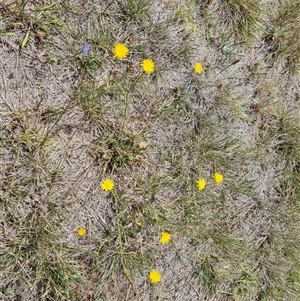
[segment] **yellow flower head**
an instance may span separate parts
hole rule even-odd
[[[102,190],[107,191],[111,191],[114,187],[114,182],[110,179],[106,179],[102,181],[101,185],[100,185]]]
[[[77,230],[78,236],[84,236],[86,233],[86,229],[84,228],[78,228],[78,232]]]
[[[194,67],[194,69],[195,73],[200,74],[203,72],[203,68],[201,63],[199,62],[197,62]]]
[[[159,272],[160,271],[155,270],[151,270],[149,274],[149,280],[151,284],[158,284],[156,283],[160,282],[161,278],[161,276]]]
[[[121,60],[127,57],[129,51],[127,47],[123,44],[121,43],[117,43],[114,48],[114,58],[116,58],[120,60]]]
[[[219,173],[215,173],[214,176],[214,180],[216,184],[218,184],[222,183],[223,179],[223,175]]]
[[[155,68],[155,64],[152,59],[145,59],[141,64],[141,66],[144,72],[147,72],[145,73],[149,74],[153,73]]]
[[[200,191],[204,190],[206,186],[206,182],[203,178],[199,178],[197,182],[197,186]]]
[[[168,244],[171,238],[171,234],[168,232],[165,231],[161,233],[160,243],[163,244]]]

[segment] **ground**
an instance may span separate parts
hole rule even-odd
[[[300,0],[270,1],[246,0],[138,0],[98,1],[92,0],[30,1],[0,0],[0,157],[0,300],[54,300],[90,301],[145,300],[176,300],[243,301],[300,300],[300,237],[299,233],[300,169],[300,114],[299,91],[300,51]],[[119,42],[129,50],[116,55],[114,50]],[[154,64],[143,70],[142,61],[150,58]]]

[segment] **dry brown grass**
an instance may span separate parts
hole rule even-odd
[[[73,1],[46,1],[0,1],[0,66],[1,70],[0,93],[0,144],[1,162],[0,185],[0,300],[72,300],[76,301],[125,300],[297,300],[300,293],[299,255],[300,143],[300,129],[299,84],[297,74],[297,48],[299,43],[296,37],[298,2],[293,0],[277,6],[273,15],[269,13],[274,3],[253,1],[145,1]],[[131,53],[121,62],[112,57],[115,42],[124,42]],[[152,58],[156,65],[155,72],[149,76],[141,71],[140,62],[147,57]],[[163,280],[155,286],[149,283],[148,274],[151,269],[159,269]],[[102,191],[99,185],[104,178],[112,178],[116,188],[110,193]],[[159,240],[161,231],[170,231],[172,238],[168,245],[160,245]],[[199,177],[207,179],[207,186],[202,192],[197,189],[196,182]],[[217,186],[212,179],[215,172],[224,174],[224,182]],[[192,72],[196,61],[202,62],[204,72],[200,75]],[[88,42],[91,46],[87,56],[81,56],[82,46]],[[77,235],[77,227],[86,227],[87,233],[82,238]]]

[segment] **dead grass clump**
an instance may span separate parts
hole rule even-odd
[[[224,26],[225,24],[227,33],[232,34],[236,37],[246,39],[253,37],[257,35],[257,31],[260,27],[261,2],[257,0],[243,1],[245,0],[224,0],[215,2],[213,5],[214,10],[216,14],[216,19],[213,21],[218,24],[219,29],[222,27],[224,33]]]
[[[295,1],[291,1],[284,6],[280,11],[275,21],[276,30],[275,31],[275,39],[278,46],[276,53],[276,56],[284,58],[287,62],[288,67],[292,72],[297,73],[300,69],[300,45],[299,41],[300,23],[300,6],[299,2]]]
[[[290,71],[296,75],[300,70],[300,13],[300,5],[299,1],[295,0],[289,1],[284,1],[281,6],[279,10],[275,16],[273,20],[273,26],[272,33],[269,37],[270,43],[271,45],[273,58],[278,62],[282,64]]]

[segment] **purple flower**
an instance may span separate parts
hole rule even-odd
[[[82,55],[82,56],[86,56],[90,48],[90,44],[86,44],[83,46]]]

